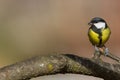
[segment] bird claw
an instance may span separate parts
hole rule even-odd
[[[93,58],[94,59],[99,59],[101,55],[99,51],[95,51]]]
[[[106,57],[109,53],[109,49],[107,48],[105,48],[105,53],[104,53]]]

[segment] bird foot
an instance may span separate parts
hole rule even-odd
[[[94,54],[93,59],[99,59],[101,55],[99,51],[97,49]]]
[[[105,48],[104,56],[105,54],[105,56],[109,55],[109,49],[107,48]]]
[[[98,52],[99,52],[98,46],[97,48],[95,45],[95,51]]]

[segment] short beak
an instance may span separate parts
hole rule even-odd
[[[92,24],[93,23],[89,22],[88,25],[91,26]]]

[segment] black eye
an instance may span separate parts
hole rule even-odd
[[[99,23],[96,21],[94,21],[94,23]]]

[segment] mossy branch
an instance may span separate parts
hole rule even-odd
[[[90,75],[100,77],[105,79],[106,80],[113,80],[114,77],[114,80],[120,80],[120,65],[118,64],[112,64],[104,62],[100,60],[95,60],[81,57],[75,56],[77,55],[67,54],[52,54],[54,55],[40,56],[39,56],[20,62],[4,67],[0,69],[0,80],[23,80],[30,79],[34,77],[45,75],[48,75],[60,73],[74,73]]]

